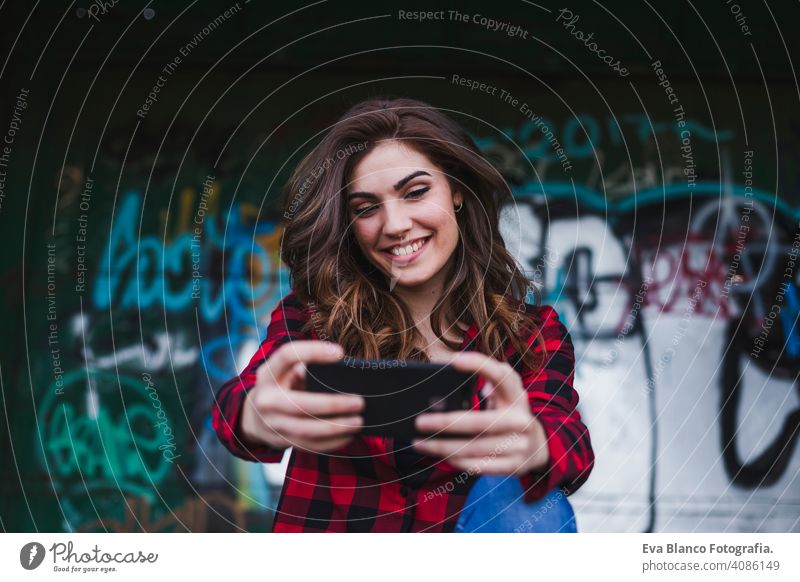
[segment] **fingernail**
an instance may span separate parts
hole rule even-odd
[[[332,355],[336,355],[340,356],[344,355],[344,351],[341,345],[330,342],[328,342],[326,347]]]
[[[484,385],[481,390],[481,393],[483,397],[488,397],[493,391],[493,387],[492,383],[487,381]]]

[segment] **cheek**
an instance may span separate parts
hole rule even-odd
[[[430,224],[436,231],[439,237],[442,242],[451,243],[458,239],[458,226],[454,217],[447,214],[446,212],[441,211],[437,214],[435,223]]]
[[[446,210],[446,203],[444,200],[436,199],[424,204],[420,204],[419,210],[415,217],[418,223],[431,230],[435,230],[439,233],[445,233],[456,227],[454,217],[448,214]]]
[[[358,244],[363,248],[367,249],[374,246],[376,243],[379,232],[376,224],[372,224],[370,220],[356,220],[353,224],[353,234]]]

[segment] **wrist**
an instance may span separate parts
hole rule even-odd
[[[527,432],[527,436],[530,446],[526,461],[520,469],[520,474],[535,473],[545,473],[550,464],[550,456],[546,433],[542,424],[536,417],[533,417]]]

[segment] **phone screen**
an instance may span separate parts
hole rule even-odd
[[[416,416],[424,412],[436,412],[471,409],[477,381],[476,374],[457,370],[447,364],[397,360],[382,360],[350,358],[346,357],[340,362],[324,364],[312,363],[307,364],[306,387],[309,391],[355,394],[363,396],[365,401],[363,434],[401,438],[411,438],[424,435],[416,430],[414,423]]]

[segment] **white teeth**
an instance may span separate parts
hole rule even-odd
[[[391,249],[391,253],[397,256],[405,256],[411,254],[416,251],[424,245],[427,239],[427,238],[404,247],[395,247]]]

